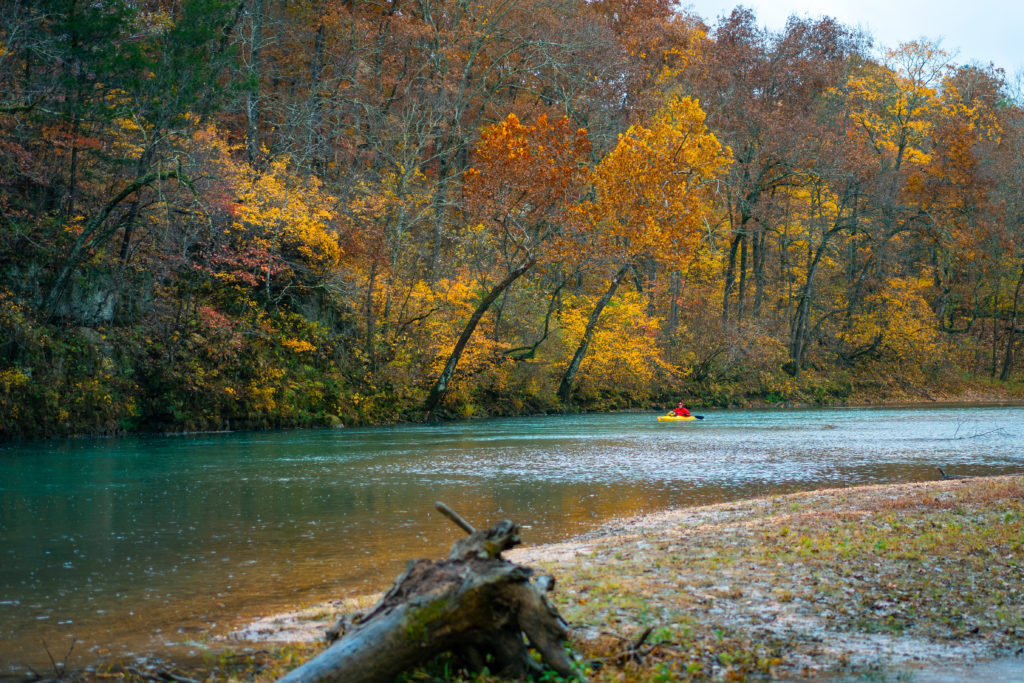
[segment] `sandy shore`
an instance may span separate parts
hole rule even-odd
[[[655,680],[657,675],[698,679],[758,676],[789,679],[827,675],[914,675],[921,679],[970,667],[996,667],[995,671],[1024,678],[1024,477],[995,477],[823,490],[677,510],[615,521],[570,542],[507,551],[507,559],[554,575],[559,583],[551,598],[573,629],[573,647],[586,660],[603,664],[591,677],[597,680]],[[375,603],[376,595],[263,618],[231,634],[233,639],[263,642],[315,641],[338,614],[362,611]],[[652,629],[640,649],[642,661],[619,665],[621,651],[648,629]]]

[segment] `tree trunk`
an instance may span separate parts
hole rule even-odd
[[[582,338],[568,367],[561,381],[558,392],[559,397],[563,404],[568,404],[571,397],[572,385],[585,355],[591,338],[601,313],[614,294],[619,284],[628,271],[630,266],[628,265],[622,267],[613,278],[609,287],[594,308],[590,316]]]
[[[505,351],[506,356],[518,361],[530,358],[534,358],[538,348],[549,336],[551,318],[560,302],[560,293],[564,286],[568,283],[568,279],[563,277],[552,293],[545,316],[544,321],[543,328],[537,338],[532,344],[511,348]]]
[[[797,310],[796,318],[792,327],[792,334],[790,344],[790,363],[786,369],[794,377],[798,376],[802,367],[802,363],[808,328],[810,303],[811,299],[812,277],[809,276],[807,285],[801,294]]]
[[[101,209],[85,226],[66,255],[49,291],[43,307],[46,318],[53,318],[66,293],[71,276],[88,256],[89,251],[108,241],[120,226],[115,224],[113,228],[103,228],[104,224],[117,207],[130,196],[156,182],[171,178],[179,178],[179,173],[175,170],[162,172],[152,172],[138,178],[123,189],[105,204]]]
[[[800,292],[794,320],[791,326],[791,335],[789,348],[790,354],[790,363],[786,369],[793,377],[798,376],[802,367],[803,356],[809,327],[810,307],[814,289],[814,282],[817,270],[829,240],[834,231],[830,231],[824,237],[815,252],[808,269],[805,283]]]
[[[1017,326],[1019,307],[1020,294],[1024,283],[1024,266],[1022,266],[1016,285],[1012,306],[1005,351],[1003,366],[1000,375],[1000,380],[1005,382],[1009,377],[1011,373],[1014,360],[1014,351],[1015,343],[1018,331]]]
[[[314,39],[313,53],[310,68],[310,85],[309,118],[307,126],[306,154],[310,160],[310,165],[319,178],[325,179],[326,167],[326,158],[323,147],[323,111],[322,97],[320,91],[322,87],[321,81],[324,64],[323,54],[324,32],[324,23],[320,21]]]
[[[434,282],[438,278],[444,239],[444,218],[446,214],[445,208],[448,203],[448,185],[451,169],[450,156],[454,154],[447,146],[448,138],[439,133],[435,137],[435,145],[437,150],[444,150],[437,154],[437,171],[432,199],[433,213],[430,258],[427,268],[429,282]]]
[[[998,299],[997,295],[993,294],[991,308],[992,334],[991,357],[991,368],[990,377],[995,378],[997,374],[998,362],[998,332],[997,307]]]
[[[753,258],[753,276],[755,288],[754,299],[752,307],[752,317],[755,319],[760,319],[762,310],[766,280],[764,271],[766,258],[766,235],[763,228],[756,232],[753,238],[753,250],[752,254]]]
[[[365,352],[371,368],[376,369],[376,362],[374,346],[374,332],[375,322],[373,297],[374,297],[378,268],[378,262],[375,258],[371,265],[370,273],[368,279],[365,303],[365,323],[366,331],[364,343],[365,347]]]
[[[137,197],[130,205],[127,215],[124,221],[124,228],[118,259],[122,266],[126,265],[131,251],[131,243],[134,229],[137,219],[139,211],[139,202]]]
[[[741,233],[739,276],[737,310],[737,320],[743,320],[746,315],[746,285],[747,271],[748,249],[748,234],[745,229]]]
[[[259,135],[261,59],[263,16],[263,0],[252,0],[252,29],[249,56],[249,75],[252,80],[251,89],[246,97],[246,147],[249,164],[255,164],[259,156]]]
[[[568,629],[544,596],[554,585],[550,576],[532,580],[532,569],[502,560],[500,552],[519,544],[519,527],[506,519],[490,529],[476,531],[451,512],[455,522],[471,534],[454,544],[446,561],[413,560],[370,614],[356,617],[354,626],[324,652],[282,678],[281,683],[315,683],[334,681],[349,683],[391,683],[399,674],[446,651],[454,652],[473,668],[481,668],[486,663],[503,679],[546,674],[542,662],[564,678],[584,679],[564,649]],[[540,663],[530,654],[527,642],[541,654]]]
[[[670,276],[670,309],[666,332],[670,335],[674,333],[679,323],[679,298],[681,294],[681,272],[677,270],[673,270]]]
[[[122,267],[127,263],[130,252],[133,234],[140,210],[140,200],[136,194],[129,208],[124,223],[124,230],[119,251],[119,260]],[[150,145],[140,156],[136,166],[135,173],[136,177],[143,177],[146,169],[152,163],[154,148]]]
[[[535,263],[535,259],[531,259],[510,271],[506,277],[492,289],[476,308],[466,325],[451,354],[440,376],[431,389],[424,406],[426,419],[430,419],[434,411],[446,393],[452,377],[465,347],[483,316],[496,299],[508,287],[528,271]]]
[[[742,237],[741,233],[736,233],[733,237],[730,246],[725,276],[722,316],[723,321],[728,321],[730,312],[730,300],[735,281],[736,254]]]

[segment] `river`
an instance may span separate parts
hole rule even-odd
[[[984,475],[1024,471],[1024,407],[947,407],[922,409],[845,409],[707,412],[702,422],[658,423],[650,413],[555,416],[339,430],[139,437],[18,443],[0,446],[0,676],[50,668],[44,642],[58,661],[75,642],[70,662],[79,664],[181,648],[202,649],[204,633],[222,633],[252,616],[386,587],[410,557],[441,557],[461,533],[432,509],[442,499],[478,527],[506,517],[522,524],[525,545],[569,538],[613,518],[676,507],[833,486],[937,479],[937,466],[957,474]]]

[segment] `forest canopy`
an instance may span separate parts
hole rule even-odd
[[[706,405],[844,401],[857,394],[929,396],[937,388],[975,380],[1018,387],[1024,265],[1024,122],[1020,95],[994,65],[960,64],[926,39],[884,49],[863,32],[828,18],[791,18],[782,30],[768,30],[744,7],[710,21],[663,0],[393,0],[142,0],[3,0],[0,15],[0,436],[382,423],[419,418],[658,406],[685,396]]]

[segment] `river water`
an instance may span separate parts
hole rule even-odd
[[[70,661],[78,664],[182,647],[201,648],[202,633],[222,633],[252,616],[385,588],[411,557],[443,557],[460,532],[432,508],[442,499],[478,527],[506,517],[522,524],[525,545],[567,539],[612,518],[671,508],[833,486],[937,479],[937,466],[957,474],[985,475],[1024,471],[1024,407],[853,409],[707,412],[705,421],[659,424],[650,413],[536,417],[380,428],[37,442],[0,446],[0,677],[49,666],[45,645],[59,662],[75,642]]]

